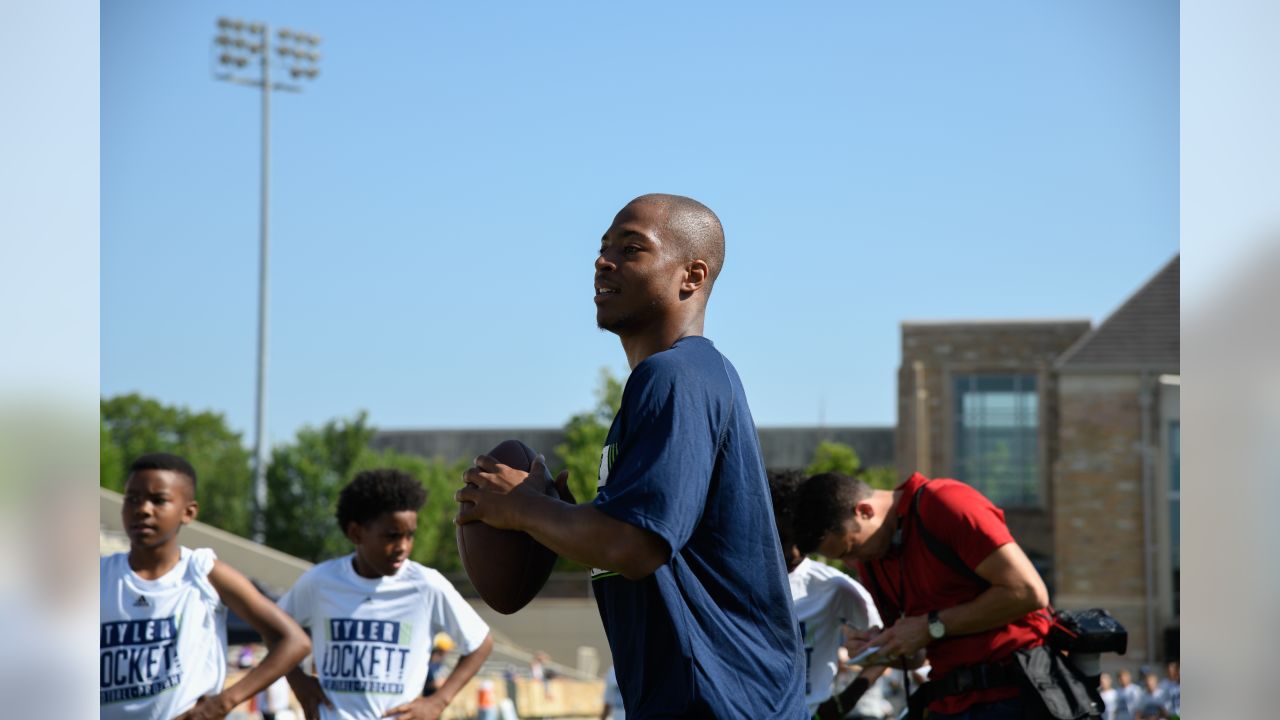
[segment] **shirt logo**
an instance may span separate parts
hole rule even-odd
[[[396,621],[349,618],[329,618],[327,624],[326,645],[316,654],[321,686],[327,691],[347,693],[398,695],[404,693],[410,650],[411,634],[409,624]]]
[[[139,595],[136,600],[133,604],[133,607],[149,607],[149,603],[145,597],[146,596]]]
[[[100,627],[100,704],[104,705],[154,696],[182,682],[182,670],[177,653],[178,620],[176,616],[160,618],[103,622]]]
[[[615,464],[617,456],[617,444],[608,444],[602,449],[599,470],[598,474],[597,489],[605,487],[612,467]]]

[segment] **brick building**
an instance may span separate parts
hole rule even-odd
[[[1010,320],[903,323],[895,461],[902,476],[916,470],[933,477],[955,477],[975,486],[1004,509],[1011,531],[1045,578],[1057,608],[1107,607],[1130,631],[1130,661],[1177,656],[1178,589],[1179,441],[1178,375],[1179,371],[1179,260],[1175,257],[1096,329],[1088,320]]]
[[[1179,258],[1174,258],[1099,326],[1066,352],[1055,365],[1059,389],[1059,451],[1053,474],[1057,603],[1061,607],[1107,606],[1130,632],[1130,657],[1134,659],[1177,657],[1179,616],[1180,398]]]
[[[1052,585],[1053,530],[1051,469],[1057,454],[1057,397],[1054,361],[1090,330],[1091,323],[1084,319],[1058,320],[1008,320],[902,323],[902,360],[898,380],[897,467],[902,478],[916,470],[932,477],[954,477],[972,484],[1004,509],[1011,531],[1048,582]]]

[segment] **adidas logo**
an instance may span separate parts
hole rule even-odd
[[[133,607],[148,607],[151,605],[144,596],[139,595],[137,599],[133,604]]]

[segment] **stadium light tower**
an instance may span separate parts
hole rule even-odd
[[[302,92],[302,85],[271,81],[272,51],[270,28],[264,23],[218,18],[217,34],[210,45],[214,79],[259,88],[262,93],[260,248],[259,302],[256,389],[253,540],[260,542],[265,540],[267,498],[266,471],[268,451],[266,445],[266,386],[269,220],[269,140],[270,96],[272,91]],[[317,76],[320,56],[316,49],[321,40],[316,36],[283,28],[276,33],[277,45],[273,47],[284,72],[291,81],[312,80]]]

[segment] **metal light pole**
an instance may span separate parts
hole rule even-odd
[[[270,95],[273,90],[301,92],[302,86],[270,81],[271,51],[269,27],[263,23],[221,18],[217,21],[218,33],[210,47],[219,67],[213,74],[215,79],[260,88],[262,92],[260,243],[259,301],[257,349],[255,445],[254,454],[254,498],[253,539],[260,543],[265,540],[267,495],[266,474],[268,451],[266,444],[266,378],[268,302],[269,220],[269,141]],[[282,28],[277,34],[279,43],[275,50],[291,79],[314,79],[318,74],[319,53],[314,50],[320,43],[319,37]],[[260,59],[261,74],[256,77],[243,71],[255,56]]]

